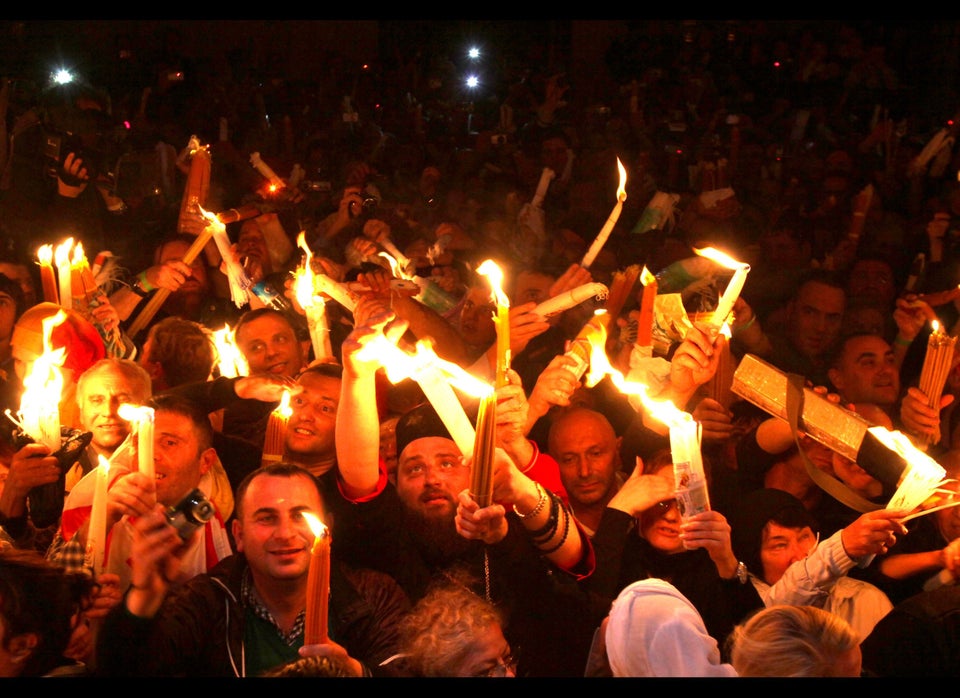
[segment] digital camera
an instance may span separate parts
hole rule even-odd
[[[189,540],[194,531],[213,518],[216,509],[200,489],[194,489],[179,502],[167,510],[166,515],[168,521],[177,531],[181,539],[185,541]]]

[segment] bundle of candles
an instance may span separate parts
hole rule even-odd
[[[920,376],[918,387],[927,397],[929,407],[934,408],[938,407],[947,378],[953,366],[956,337],[947,335],[938,321],[933,321],[933,330],[929,336],[926,353]],[[920,438],[925,443],[932,442],[933,438],[925,435]]]
[[[311,547],[310,562],[308,570],[306,606],[304,625],[304,645],[321,644],[328,642],[328,611],[329,607],[331,538],[329,528],[323,524],[317,516],[309,512],[304,512],[303,516],[314,535],[314,541]]]
[[[270,413],[267,424],[262,452],[262,465],[281,460],[284,448],[285,434],[292,411],[290,407],[290,390],[285,390],[278,406]]]
[[[493,486],[493,464],[495,449],[496,423],[496,393],[492,389],[489,393],[481,398],[477,420],[471,474],[470,494],[480,507],[485,507],[492,504]]]

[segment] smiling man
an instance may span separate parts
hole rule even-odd
[[[121,590],[131,582],[130,551],[132,542],[131,519],[149,513],[155,501],[167,508],[175,506],[198,488],[210,502],[210,518],[196,517],[201,534],[192,536],[186,549],[182,551],[181,581],[205,571],[232,552],[224,521],[211,496],[215,485],[212,467],[216,460],[216,452],[212,446],[213,432],[208,416],[194,402],[170,393],[157,396],[147,403],[154,408],[154,458],[155,478],[152,482],[142,473],[119,464],[111,464],[106,509],[107,544],[105,550],[105,571],[119,575]],[[47,555],[69,569],[81,563],[86,546],[94,493],[99,472],[95,470],[78,482],[66,500],[60,528]],[[199,504],[189,510],[200,512]]]

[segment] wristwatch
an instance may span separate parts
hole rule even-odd
[[[741,584],[746,584],[749,578],[748,569],[744,562],[738,561],[736,569],[736,576]]]

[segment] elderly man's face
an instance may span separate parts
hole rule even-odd
[[[83,390],[77,394],[81,426],[86,431],[93,432],[92,443],[100,452],[112,453],[126,437],[130,431],[130,423],[121,418],[118,413],[119,406],[124,403],[141,404],[147,399],[146,395],[116,367],[107,365],[102,367],[90,370],[96,372],[84,378]]]

